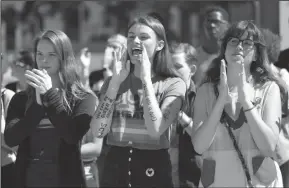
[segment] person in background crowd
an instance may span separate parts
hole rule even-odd
[[[26,90],[27,86],[28,86],[24,75],[26,70],[31,70],[34,64],[33,53],[26,50],[23,50],[18,53],[17,53],[14,62],[13,60],[11,64],[12,70],[12,76],[16,77],[18,81],[10,83],[5,86],[6,88],[11,90],[15,92],[19,92],[25,90]]]
[[[98,166],[100,166],[98,161],[100,156],[102,152],[103,142],[103,138],[97,138],[92,135],[91,128],[89,130],[84,137],[83,136],[81,150],[82,160],[84,163],[84,170],[86,181],[87,187],[100,187],[100,179],[101,171]],[[91,52],[89,52],[88,48],[83,48],[80,52],[79,60],[82,66],[82,83],[85,85],[90,87],[97,97],[97,104],[99,100],[99,92],[102,86],[104,79],[103,73],[104,69],[94,72],[93,78],[89,75],[90,69],[89,71],[91,60]]]
[[[105,49],[103,63],[104,74],[105,78],[112,76],[113,58],[113,51],[121,49],[124,45],[126,48],[127,42],[127,38],[124,36],[120,34],[114,34],[116,35],[112,35],[107,41],[107,44]],[[95,74],[96,73],[92,72],[91,75]]]
[[[211,5],[206,7],[201,14],[202,25],[202,29],[204,34],[201,39],[201,45],[197,49],[197,69],[196,73],[193,78],[197,88],[204,82],[205,77],[206,73],[210,66],[213,59],[217,57],[220,49],[220,40],[223,36],[229,25],[228,20],[229,22],[229,15],[227,11],[222,8],[218,6]]]
[[[107,134],[107,143],[110,147],[104,166],[104,187],[153,187],[166,188],[173,187],[171,171],[172,173],[170,158],[168,150],[170,146],[171,139],[170,134],[172,124],[177,119],[177,114],[184,104],[184,100],[186,89],[184,81],[180,78],[171,60],[164,28],[160,21],[150,16],[146,15],[141,17],[135,18],[128,28],[128,41],[127,50],[124,48],[114,53],[114,65],[113,76],[106,80],[101,90],[100,104],[95,113],[91,125],[94,136],[99,137],[103,137]]]
[[[194,47],[189,44],[185,43],[176,43],[171,46],[172,59],[177,70],[180,74],[185,82],[187,87],[186,98],[186,104],[182,111],[179,112],[178,117],[177,135],[178,140],[178,144],[176,148],[178,155],[178,176],[180,181],[180,185],[174,187],[196,187],[198,184],[200,176],[200,170],[198,166],[196,161],[197,157],[192,144],[190,135],[191,135],[193,123],[192,117],[193,113],[193,105],[196,92],[194,83],[192,77],[196,71],[196,51]],[[173,150],[175,146],[172,146],[171,150]]]
[[[194,123],[192,137],[194,148],[196,152],[202,155],[203,161],[201,175],[200,187],[282,187],[282,177],[279,166],[273,158],[279,137],[279,132],[281,121],[281,99],[280,90],[273,77],[271,72],[264,40],[261,31],[250,21],[239,21],[231,26],[223,39],[220,53],[218,58],[214,59],[212,66],[207,73],[208,78],[206,83],[201,86],[197,92],[194,107]]]
[[[7,188],[14,187],[14,178],[16,174],[15,163],[16,158],[17,146],[12,148],[6,145],[4,140],[5,120],[6,116],[7,118],[7,112],[9,104],[11,100],[15,93],[14,92],[10,90],[5,88],[1,88],[1,101],[0,99],[1,105],[1,187],[3,188]]]
[[[20,188],[27,187],[56,187],[60,188],[65,187],[86,187],[86,183],[81,159],[80,144],[83,137],[89,129],[89,124],[94,111],[97,105],[95,96],[89,88],[84,87],[81,81],[81,76],[77,70],[81,67],[75,59],[72,46],[70,40],[64,32],[56,30],[46,30],[37,37],[34,44],[35,62],[33,69],[25,72],[26,81],[29,86],[26,90],[15,94],[10,102],[7,115],[4,136],[6,144],[10,147],[19,146],[16,162],[16,166],[17,174],[15,178],[16,187]]]
[[[101,153],[103,140],[102,138],[93,137],[92,132],[90,128],[89,130],[84,136],[82,140],[81,152],[82,160],[84,164],[84,170],[86,182],[87,187],[100,187],[99,178],[99,171],[97,163],[98,157],[99,157]]]
[[[104,82],[105,78],[105,72],[106,70],[104,69],[100,69],[102,70],[98,70],[94,71],[94,74],[91,74],[89,77],[90,87],[94,92],[98,97],[99,95],[99,93],[102,86]]]
[[[269,61],[271,62],[271,68],[277,81],[283,87],[280,87],[282,103],[282,124],[279,136],[279,141],[276,148],[276,159],[280,166],[283,178],[283,183],[284,187],[289,187],[289,99],[288,95],[289,89],[289,75],[288,71],[284,68],[279,68],[274,65],[278,63],[278,59],[280,55],[281,38],[268,29],[261,29],[262,34],[264,35],[264,39],[266,43],[266,46],[268,54]]]

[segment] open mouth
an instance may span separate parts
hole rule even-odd
[[[142,54],[142,49],[140,48],[133,48],[132,50],[132,54],[133,56],[137,56],[141,54]]]

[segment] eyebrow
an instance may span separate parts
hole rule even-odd
[[[42,52],[37,50],[37,53],[44,53]],[[56,52],[49,52],[47,53],[52,53],[56,54]]]
[[[147,33],[140,33],[140,35],[150,35]],[[136,34],[133,32],[128,32],[128,34]]]

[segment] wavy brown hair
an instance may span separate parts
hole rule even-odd
[[[152,70],[153,70],[155,74],[165,77],[179,77],[179,75],[174,66],[171,58],[171,54],[169,50],[169,46],[167,41],[165,28],[164,27],[160,20],[153,16],[149,15],[145,15],[135,18],[129,25],[127,31],[134,25],[136,24],[140,24],[145,25],[149,27],[154,31],[157,36],[158,39],[164,41],[164,46],[161,50],[156,52],[152,64]],[[135,65],[131,64],[131,71],[133,70],[134,66]],[[128,58],[129,60],[129,55]]]
[[[225,53],[228,41],[233,37],[237,38],[241,38],[244,33],[248,33],[248,37],[252,37],[256,47],[257,59],[251,63],[250,71],[256,84],[260,84],[264,83],[269,80],[273,80],[268,59],[267,50],[265,44],[264,38],[262,34],[256,25],[251,21],[239,21],[239,22],[232,24],[230,28],[227,31],[222,40],[221,48],[219,56],[213,60],[209,69],[207,73],[207,78],[206,82],[211,82],[218,85],[220,78],[220,71],[221,61],[223,58],[226,62]]]
[[[81,72],[80,74],[81,67],[80,62],[76,61],[73,50],[71,42],[67,35],[63,32],[58,30],[46,30],[39,35],[35,40],[33,50],[36,55],[38,43],[42,40],[46,40],[50,41],[53,45],[56,51],[57,55],[60,60],[60,67],[59,74],[62,87],[58,89],[60,89],[61,94],[64,107],[67,111],[72,112],[73,107],[76,101],[80,99],[80,100],[84,98],[88,93],[92,93],[92,91],[84,86],[81,81]],[[27,89],[30,101],[35,100],[35,89],[31,86]],[[35,57],[35,62],[33,68],[37,69],[36,56]]]

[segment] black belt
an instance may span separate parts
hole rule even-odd
[[[85,165],[88,165],[95,162],[95,160],[90,160],[92,161],[83,161],[84,166]]]

